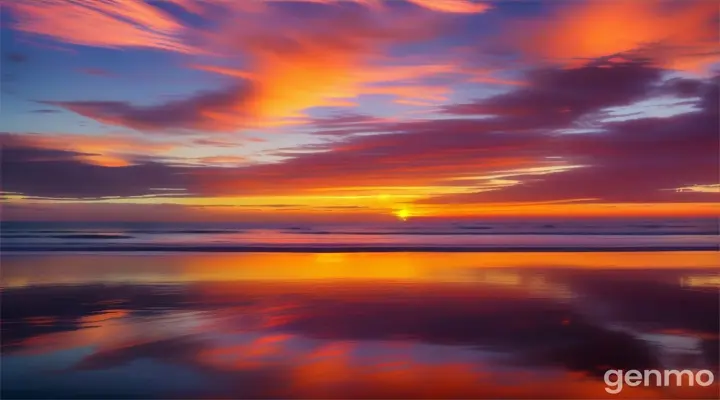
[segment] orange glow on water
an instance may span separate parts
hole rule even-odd
[[[5,287],[19,287],[38,284],[90,283],[99,281],[122,282],[150,282],[159,280],[180,282],[265,281],[369,281],[373,280],[427,282],[457,282],[477,280],[492,281],[509,285],[524,282],[511,272],[502,270],[549,268],[620,269],[713,268],[717,268],[717,254],[713,252],[658,252],[508,253],[231,253],[179,254],[106,257],[102,255],[87,255],[55,254],[50,259],[42,256],[4,259],[2,282]],[[467,272],[489,270],[484,275],[468,275]],[[708,279],[701,282],[715,282],[711,273]],[[684,281],[699,284],[699,279]]]

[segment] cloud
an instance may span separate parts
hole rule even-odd
[[[90,197],[99,195],[148,194],[151,187],[181,187],[198,196],[276,196],[347,195],[378,196],[391,192],[407,204],[427,205],[523,202],[531,204],[562,201],[657,202],[710,201],[714,193],[674,190],[680,187],[717,184],[718,138],[718,87],[716,79],[665,78],[661,70],[644,61],[625,60],[621,62],[604,60],[575,68],[546,68],[528,72],[527,84],[503,94],[444,108],[445,118],[412,120],[383,119],[350,112],[309,120],[309,126],[328,140],[272,155],[285,158],[279,162],[228,167],[241,159],[206,159],[220,163],[217,167],[208,165],[191,168],[149,163],[121,169],[89,165],[93,154],[103,153],[102,147],[64,147],[52,142],[40,150],[56,150],[64,168],[53,169],[51,163],[37,164],[35,156],[28,158],[27,147],[43,147],[39,142],[24,147],[25,157],[10,166],[14,172],[13,191],[36,196]],[[667,117],[645,117],[604,123],[605,110],[661,95],[673,96],[684,101],[697,101],[696,110]],[[144,119],[144,113],[112,102],[104,108],[86,108],[83,112],[108,113],[111,108],[122,110],[114,116],[140,128],[174,124],[169,111],[162,109],[168,119]],[[99,169],[98,175],[112,174],[117,181],[97,182],[95,188],[84,188],[77,182],[71,185],[43,185],[43,181],[63,182],[69,178],[61,173],[70,165],[81,170]],[[129,186],[130,175],[146,168],[155,172],[152,185]],[[192,121],[201,127],[199,114],[186,111],[184,125]],[[562,132],[584,126],[592,127],[592,132],[571,134]],[[23,177],[24,163],[29,163],[31,170],[45,169],[32,176]],[[182,110],[185,103],[180,102],[168,109]],[[88,104],[64,104],[80,110]],[[216,143],[213,139],[201,138],[199,143]]]
[[[83,116],[111,125],[123,126],[142,131],[172,130],[177,131],[198,130],[231,131],[243,125],[248,119],[243,108],[250,97],[250,87],[246,85],[240,85],[213,91],[200,93],[188,98],[150,106],[137,106],[124,102],[100,101],[52,102],[44,103],[64,108]]]
[[[28,61],[28,57],[25,54],[17,52],[10,52],[5,54],[5,59],[10,62],[20,64],[20,63],[24,63]]]
[[[123,2],[67,1],[51,0],[41,6],[30,2],[10,2],[9,8],[16,20],[15,29],[54,38],[63,42],[102,47],[143,47],[210,56],[190,66],[226,77],[227,87],[195,95],[183,100],[149,106],[117,101],[58,101],[54,104],[103,123],[150,131],[172,129],[230,131],[243,128],[284,124],[283,120],[304,117],[305,110],[315,107],[354,106],[356,97],[364,95],[384,95],[405,103],[421,100],[429,104],[444,101],[449,91],[447,87],[422,84],[423,78],[461,72],[453,63],[439,64],[402,65],[383,55],[397,46],[435,38],[453,28],[452,20],[443,18],[444,13],[478,13],[488,9],[482,4],[459,0],[436,2],[412,0],[422,8],[366,7],[355,2],[331,1],[315,4],[276,2],[248,7],[246,3],[215,0],[171,2],[214,22],[202,27],[188,25],[161,6],[163,2],[150,3],[138,0]],[[103,34],[92,33],[86,27],[103,26]],[[89,67],[83,71],[96,75],[105,73]]]
[[[652,67],[648,61],[633,59],[616,61],[601,59],[576,68],[562,69],[551,67],[533,70],[527,74],[527,84],[507,93],[469,103],[448,105],[444,110],[447,114],[462,115],[486,115],[518,120],[525,119],[528,125],[548,128],[568,125],[580,117],[610,106],[629,104],[648,95],[662,74],[662,70]]]
[[[343,112],[333,114],[327,117],[319,118],[314,118],[309,122],[313,130],[313,134],[318,135],[340,136],[366,133],[371,132],[375,129],[380,132],[387,128],[388,124],[393,122],[393,120],[374,117],[363,114],[351,112]]]
[[[212,156],[210,157],[204,157],[197,160],[203,165],[235,165],[245,163],[248,161],[246,158],[237,156]]]
[[[151,154],[158,155],[172,150],[180,146],[179,142],[155,141],[141,137],[129,135],[92,135],[70,134],[22,134],[0,133],[0,142],[9,147],[35,148],[49,150],[59,150],[77,154],[74,159],[96,165],[112,167],[117,166],[126,166],[131,164],[136,160]]]
[[[450,196],[427,201],[447,204],[452,203],[527,201],[545,201],[576,198],[594,198],[609,202],[710,202],[717,201],[718,192],[680,191],[676,189],[694,185],[711,185],[720,181],[717,165],[720,160],[720,139],[717,133],[720,129],[718,79],[714,78],[709,80],[679,81],[670,81],[662,87],[662,93],[673,93],[677,96],[700,97],[699,110],[665,118],[657,117],[643,118],[602,124],[596,133],[568,134],[558,137],[547,154],[564,158],[572,163],[588,166],[534,179],[524,180],[519,184],[498,191]]]
[[[46,0],[42,2],[28,1],[3,0],[2,5],[8,7],[15,19],[13,28],[19,31],[50,38],[63,42],[80,45],[112,48],[129,47],[141,47],[183,52],[196,52],[199,51],[183,43],[180,35],[183,30],[183,25],[169,14],[157,7],[143,0],[111,1],[79,0],[75,1],[59,0]]]
[[[418,41],[431,37],[440,32],[437,19],[424,13],[390,12],[379,14],[372,10],[347,4],[319,5],[313,14],[297,14],[297,9],[285,7],[268,8],[259,13],[230,8],[226,17],[218,19],[216,30],[195,32],[196,42],[213,54],[223,55],[230,66],[220,66],[205,64],[191,65],[195,68],[226,77],[228,87],[195,95],[182,100],[148,106],[140,106],[124,102],[102,101],[56,102],[52,104],[104,123],[149,131],[172,130],[196,130],[231,131],[242,128],[283,124],[286,120],[303,117],[304,110],[312,107],[354,105],[353,99],[362,94],[383,94],[401,98],[416,97],[442,99],[445,89],[411,85],[399,86],[397,82],[451,72],[454,68],[449,65],[387,65],[380,53],[393,45]],[[372,86],[379,82],[396,82],[395,86]],[[240,25],[235,22],[242,17],[246,22]]]
[[[59,113],[60,111],[61,110],[53,109],[36,109],[29,112],[32,112],[30,113],[45,114],[50,114]]]
[[[394,81],[431,75],[447,71],[447,67],[421,65],[403,66],[386,65],[380,54],[393,45],[416,42],[432,37],[440,32],[437,20],[424,14],[394,12],[379,14],[367,9],[339,4],[314,8],[314,14],[298,14],[297,9],[277,8],[265,14],[263,19],[252,19],[242,26],[231,22],[216,33],[207,33],[206,38],[209,47],[223,54],[243,54],[246,61],[235,67],[199,66],[204,70],[219,73],[230,78],[248,80],[253,88],[253,97],[243,106],[249,115],[259,120],[303,117],[303,111],[311,107],[334,106],[341,104],[353,104],[351,100],[359,95],[380,92],[382,88],[370,88],[369,83]],[[276,30],[275,26],[282,26],[283,30]],[[415,95],[422,91],[416,90]]]
[[[36,143],[26,138],[13,135],[2,135],[1,139],[3,148],[2,161],[2,191],[6,193],[16,193],[32,196],[56,198],[61,197],[74,198],[116,196],[139,196],[158,193],[152,188],[183,188],[183,170],[158,163],[147,163],[110,167],[94,163],[97,153],[87,153],[61,148],[44,147],[49,143]]]
[[[97,143],[74,141],[75,145],[65,145],[57,139],[32,140],[15,134],[4,137],[5,156],[4,163],[5,178],[3,190],[30,196],[57,197],[91,197],[153,194],[152,187],[181,187],[200,196],[237,195],[282,195],[311,194],[318,189],[338,187],[340,182],[351,182],[356,188],[387,186],[405,187],[444,184],[451,188],[459,183],[445,182],[446,178],[465,173],[478,173],[533,166],[542,158],[541,144],[548,139],[541,135],[524,133],[503,135],[481,133],[483,128],[472,121],[461,119],[408,123],[383,123],[384,129],[391,133],[383,135],[360,136],[311,148],[309,153],[292,154],[290,159],[280,163],[256,164],[233,168],[197,167],[191,168],[136,160],[133,165],[97,162],[103,158],[133,151],[144,143],[114,143],[109,139],[98,139]],[[135,179],[135,175],[147,169],[151,174],[141,174],[142,179]],[[437,135],[444,130],[452,131],[453,135]],[[508,155],[504,152],[517,149],[518,155]]]
[[[470,14],[486,12],[492,8],[487,2],[480,2],[472,0],[403,0],[406,2],[432,11],[448,13]],[[355,3],[366,6],[375,10],[384,10],[387,4],[398,0],[263,0],[267,3],[280,2],[318,3],[322,4],[343,3]],[[233,0],[204,0],[209,2],[213,2],[217,4],[229,3]],[[189,5],[192,0],[172,0],[180,4],[184,4]],[[259,7],[256,5],[252,6],[240,5],[240,7],[244,7],[254,9],[250,7]]]
[[[653,59],[659,65],[665,68],[687,71],[706,72],[709,65],[718,61],[720,50],[717,45],[718,13],[716,4],[703,0],[693,0],[673,2],[622,0],[607,1],[603,0],[582,1],[561,3],[556,12],[540,21],[524,21],[521,29],[514,28],[509,34],[517,45],[528,54],[565,65],[576,66],[590,59],[630,52],[638,52]]]
[[[402,123],[384,127],[399,133],[379,135],[361,136],[316,147],[312,153],[298,155],[281,163],[251,166],[233,170],[211,171],[198,171],[193,176],[193,190],[203,193],[222,194],[252,193],[279,194],[302,193],[312,189],[337,187],[340,182],[351,182],[354,187],[405,187],[444,184],[453,187],[443,179],[465,173],[481,174],[499,170],[534,166],[541,157],[542,142],[548,139],[542,135],[530,134],[502,134],[482,133],[482,125],[464,120],[446,120],[433,123]],[[271,187],[264,182],[272,182],[278,184]],[[301,175],[291,171],[304,171]]]
[[[109,77],[114,75],[113,73],[105,69],[99,68],[83,68],[79,71],[88,75],[96,76]]]
[[[464,0],[407,0],[416,5],[436,11],[452,13],[481,13],[490,10],[491,6],[486,3],[475,2]]]
[[[8,7],[14,17],[13,28],[18,31],[76,45],[113,48],[147,48],[191,54],[202,54],[207,52],[192,40],[196,30],[166,10],[164,5],[171,4],[197,15],[206,17],[219,7],[224,10],[229,20],[235,20],[245,12],[256,13],[269,9],[259,2],[217,0],[168,0],[153,2],[141,0],[106,1],[84,0],[46,0],[39,2],[28,0],[1,0],[1,4]],[[425,9],[445,13],[481,13],[491,8],[486,4],[462,0],[407,0]],[[296,0],[297,3],[318,3],[337,6],[353,3],[368,6],[362,8],[376,12],[388,12],[389,8],[380,6],[385,1],[361,0]],[[268,5],[276,1],[264,0]]]
[[[315,144],[267,152],[283,161],[253,164],[235,154],[197,154],[159,159],[174,147],[144,139],[86,139],[80,135],[8,141],[4,190],[32,196],[59,197],[137,196],[158,194],[151,188],[176,187],[201,196],[286,196],[316,194],[382,195],[388,189],[405,196],[403,203],[419,205],[473,204],[505,202],[548,203],[579,201],[646,202],[705,201],[714,194],[674,189],[716,185],[717,141],[717,82],[690,77],[669,79],[668,70],[691,59],[693,54],[710,54],[706,34],[708,6],[696,2],[668,5],[629,1],[565,4],[546,22],[535,24],[512,40],[521,40],[532,60],[554,61],[528,71],[522,79],[486,77],[489,70],[442,58],[419,62],[405,52],[421,42],[435,47],[438,38],[462,31],[459,17],[448,13],[480,13],[488,6],[459,0],[440,2],[412,0],[419,8],[367,2],[268,2],[251,6],[243,2],[174,0],[174,5],[213,21],[212,25],[184,23],[156,3],[134,2],[48,1],[45,9],[25,1],[9,6],[19,29],[70,43],[104,47],[141,47],[204,55],[184,64],[220,79],[225,86],[177,100],[143,104],[124,101],[52,101],[44,102],[103,123],[144,132],[188,133],[193,145],[229,147],[233,142],[216,134],[251,128],[295,129],[314,135]],[[671,96],[697,108],[661,118],[640,111],[608,119],[612,108],[630,109],[657,96]],[[368,110],[383,107],[384,102],[424,107],[423,119],[406,120],[372,116]],[[468,98],[455,84],[468,81],[504,83],[506,92],[469,91],[481,98],[458,103],[456,98]],[[381,104],[318,118],[312,107],[354,107],[364,95],[383,99]],[[108,22],[108,33],[90,37],[88,28]],[[599,34],[617,24],[621,33]],[[83,21],[83,27],[66,27],[70,20]],[[679,29],[674,28],[670,16],[677,17]],[[637,27],[637,36],[626,34]]]
[[[423,193],[431,198],[426,202],[447,203],[469,202],[556,201],[571,199],[597,199],[608,201],[690,201],[709,198],[713,194],[696,192],[677,193],[674,189],[694,184],[708,185],[717,182],[718,142],[717,84],[714,80],[663,81],[660,70],[641,62],[591,65],[572,69],[547,69],[530,73],[529,84],[508,93],[466,104],[446,107],[445,112],[462,115],[491,114],[490,118],[458,118],[398,122],[373,120],[359,115],[349,114],[315,122],[328,128],[328,133],[346,135],[345,139],[307,148],[312,153],[296,155],[280,164],[261,165],[209,173],[202,171],[193,176],[197,191],[210,194],[248,192],[277,193],[280,187],[289,187],[296,193],[315,188],[337,188],[339,181],[351,181],[356,188],[425,186],[436,188]],[[600,122],[603,109],[671,91],[686,98],[703,97],[699,110],[664,118],[655,117],[615,122]],[[594,133],[570,134],[558,132],[584,122],[593,125]],[[271,188],[256,180],[256,176],[285,184]],[[544,174],[526,172],[535,167]],[[469,193],[444,195],[443,191]],[[364,132],[375,133],[367,136],[352,136]],[[483,192],[473,194],[474,185]],[[307,171],[299,175],[290,171]]]

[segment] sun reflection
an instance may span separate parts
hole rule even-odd
[[[278,280],[395,279],[418,281],[514,281],[515,277],[497,275],[503,268],[505,274],[516,273],[518,269],[563,269],[572,268],[595,269],[644,269],[651,265],[656,269],[688,268],[708,270],[685,275],[683,281],[674,280],[676,284],[695,287],[717,285],[717,252],[611,252],[573,253],[551,252],[505,253],[325,253],[235,253],[161,254],[138,257],[130,255],[122,256],[58,254],[49,259],[39,256],[32,256],[3,259],[0,283],[5,288],[16,288],[38,285],[88,284],[101,280],[114,283],[194,282]],[[123,299],[107,299],[105,305],[114,309],[122,309]],[[471,271],[486,270],[482,275]]]
[[[92,314],[79,318],[78,322],[82,324],[92,324],[113,319],[122,318],[128,316],[130,313],[126,310],[106,310],[99,313]]]
[[[716,287],[720,288],[720,275],[696,275],[692,276],[686,276],[680,278],[680,285],[683,287]]]

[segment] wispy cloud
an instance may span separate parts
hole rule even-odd
[[[199,39],[212,53],[228,55],[234,66],[194,65],[199,69],[225,76],[230,81],[227,88],[196,95],[183,100],[149,106],[137,106],[123,102],[57,102],[53,104],[104,123],[144,130],[185,129],[223,131],[278,123],[278,119],[304,117],[303,111],[312,107],[353,106],[355,97],[365,94],[381,94],[403,99],[442,100],[447,89],[413,84],[400,85],[396,83],[456,71],[452,65],[387,65],[379,54],[390,45],[420,41],[440,33],[437,21],[424,15],[394,13],[389,19],[370,10],[341,7],[324,7],[319,14],[300,19],[292,11],[270,10],[260,20],[249,19],[239,27],[232,18],[220,23],[217,31],[200,33]],[[242,54],[239,60],[233,54]]]
[[[145,1],[141,0],[104,1],[86,0],[71,1],[67,0],[20,1],[3,0],[2,5],[8,7],[15,16],[16,21],[12,28],[20,31],[46,37],[73,44],[90,46],[115,48],[126,47],[143,47],[182,52],[197,52],[198,50],[183,43],[180,37],[184,26],[169,14]]]

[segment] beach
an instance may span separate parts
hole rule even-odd
[[[716,251],[509,251],[501,252],[353,251],[324,247],[325,253],[275,248],[273,252],[127,251],[7,251],[2,253],[2,292],[3,398],[536,398],[613,398],[603,380],[604,370],[664,368],[718,371],[718,289],[720,274]],[[623,387],[622,396],[636,398],[717,398],[718,382],[706,387]]]

